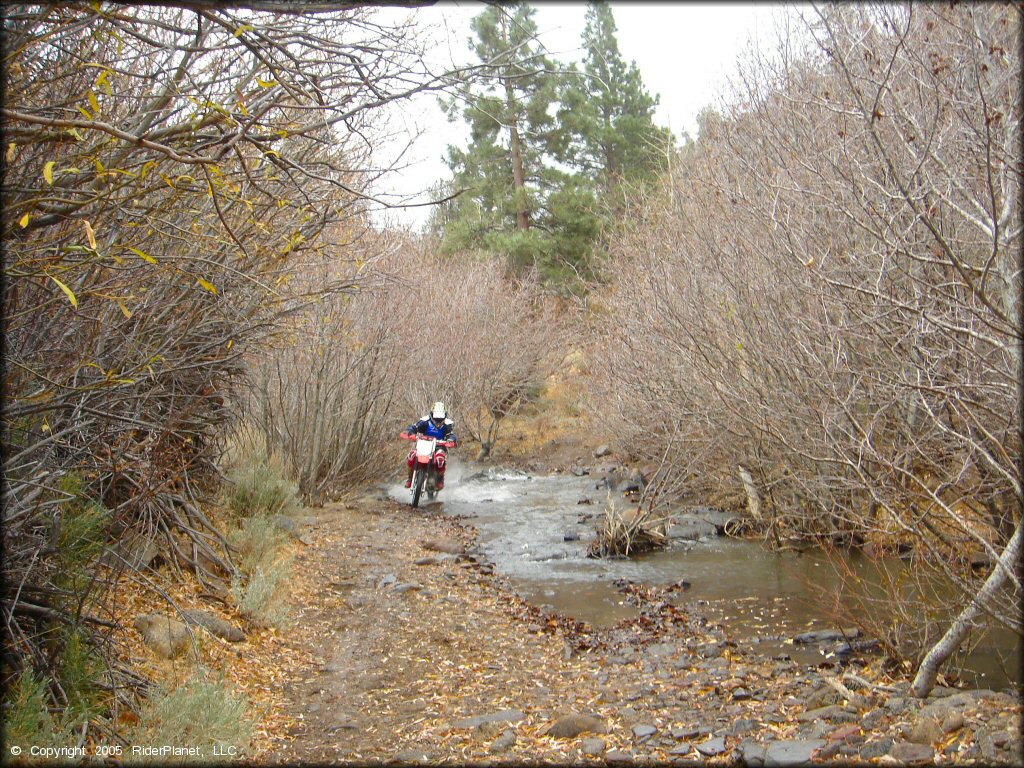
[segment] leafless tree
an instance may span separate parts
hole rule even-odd
[[[678,489],[717,486],[762,502],[771,541],[797,535],[912,543],[925,563],[957,588],[965,609],[942,648],[954,648],[970,625],[995,620],[1019,631],[1021,490],[1020,459],[1020,17],[1010,6],[899,6],[876,7],[829,6],[805,15],[802,27],[784,33],[776,50],[750,56],[723,111],[704,114],[697,146],[677,164],[663,194],[637,204],[638,217],[615,247],[624,258],[609,304],[605,337],[611,358],[603,391],[618,398],[626,440],[647,441],[651,455],[670,449],[677,462],[667,481]],[[917,691],[927,691],[944,654],[936,652],[924,663]],[[978,579],[966,563],[980,553],[993,563],[989,576]],[[926,633],[921,650],[936,638],[937,623]]]

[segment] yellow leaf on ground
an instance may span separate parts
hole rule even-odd
[[[25,214],[19,221],[19,226],[22,228],[26,228],[30,221],[30,214]]]
[[[126,318],[131,319],[132,315],[131,311],[128,309],[123,301],[119,301],[118,305],[122,313]]]
[[[217,289],[213,284],[206,280],[202,278],[197,278],[198,283],[206,290],[212,293],[217,294]]]
[[[77,309],[78,303],[76,297],[69,287],[59,280],[51,275],[47,276],[65,293],[73,307]]]

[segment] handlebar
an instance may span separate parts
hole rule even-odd
[[[414,441],[418,439],[419,435],[402,432],[399,436],[400,439]],[[453,448],[457,446],[454,441],[437,440],[437,445],[447,448]]]

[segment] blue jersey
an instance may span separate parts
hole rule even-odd
[[[454,434],[454,423],[449,419],[445,419],[442,425],[435,424],[433,420],[428,416],[422,418],[414,424],[409,426],[406,430],[408,434],[420,434],[440,440],[451,441],[457,443],[457,439]]]

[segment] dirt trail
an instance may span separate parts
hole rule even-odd
[[[472,546],[474,530],[442,516],[438,507],[416,510],[376,495],[322,509],[308,545],[296,558],[296,621],[287,643],[315,658],[286,693],[296,723],[288,738],[260,759],[267,762],[490,762],[673,761],[756,764],[768,760],[817,755],[845,761],[874,760],[886,754],[912,762],[926,753],[941,761],[1013,762],[1020,757],[1020,703],[1001,693],[955,701],[960,722],[933,722],[940,699],[929,699],[930,710],[905,696],[905,684],[892,685],[870,664],[853,667],[857,680],[836,686],[840,672],[816,672],[783,657],[767,658],[730,640],[726,627],[691,613],[680,613],[654,595],[634,594],[642,615],[631,624],[593,634],[539,613],[516,599],[484,563],[426,548],[431,541]],[[605,732],[556,737],[550,725],[567,713],[594,715]]]

